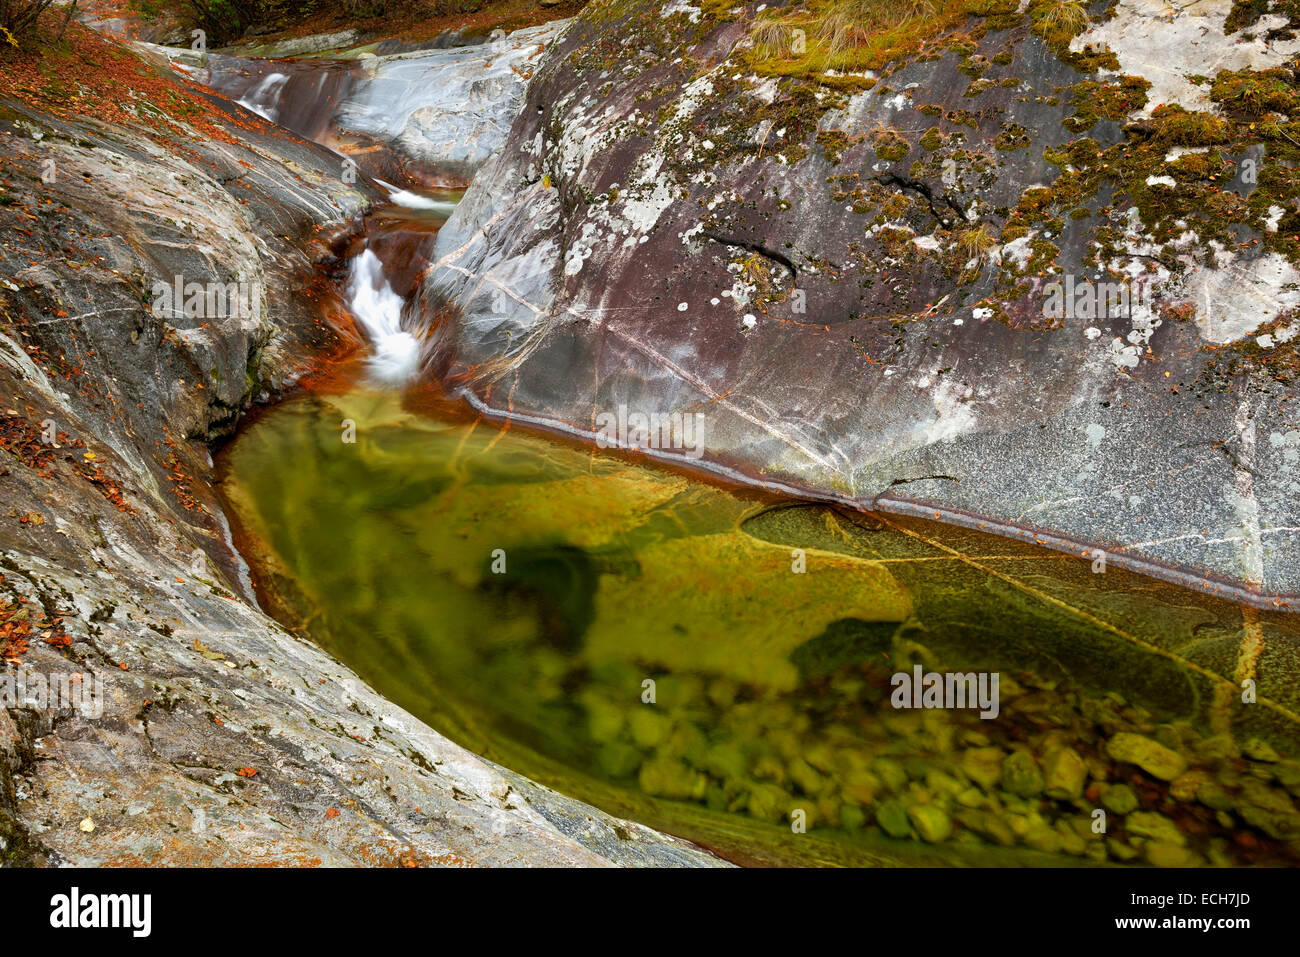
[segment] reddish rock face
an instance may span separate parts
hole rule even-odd
[[[1297,279],[1287,232],[1294,190],[1283,171],[1293,146],[1260,134],[1260,114],[1237,94],[1273,62],[1242,34],[1224,35],[1226,8],[1179,15],[1221,35],[1248,71],[1219,77],[1205,103],[1153,103],[1128,46],[1123,63],[1103,46],[1121,24],[1099,21],[1062,36],[1012,5],[941,28],[880,72],[801,77],[789,64],[756,57],[750,38],[756,7],[719,14],[630,3],[589,9],[547,55],[501,155],[482,171],[439,239],[425,305],[453,304],[463,318],[450,356],[454,377],[482,407],[594,437],[600,417],[624,407],[647,414],[707,413],[705,469],[874,508],[917,513],[1043,541],[1268,605],[1300,596],[1294,394]],[[1113,16],[1144,30],[1154,14],[1122,3]],[[1181,23],[1169,36],[1192,44]]]

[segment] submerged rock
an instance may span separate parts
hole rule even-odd
[[[928,843],[942,843],[952,835],[953,827],[951,819],[943,809],[933,804],[921,804],[908,808],[908,817],[920,838]]]
[[[1134,764],[1153,776],[1164,781],[1173,781],[1187,769],[1187,761],[1183,756],[1156,741],[1141,735],[1126,732],[1115,735],[1107,744],[1107,752],[1113,760]]]

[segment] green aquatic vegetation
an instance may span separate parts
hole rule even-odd
[[[715,488],[641,462],[486,425],[439,422],[405,410],[398,395],[357,393],[327,398],[303,396],[261,417],[223,456],[226,492],[270,604],[397,702],[476,751],[545,783],[749,860],[810,863],[1059,863],[1071,861],[1214,864],[1292,862],[1297,827],[1299,690],[1282,672],[1260,671],[1258,704],[1237,704],[1237,662],[1247,643],[1284,648],[1298,638],[1293,618],[1258,612],[1248,625],[1237,607],[1115,570],[1095,575],[1086,559],[976,532]],[[985,721],[973,710],[895,708],[896,674],[999,673],[999,717]],[[1091,811],[1104,796],[1121,808],[1123,787],[1138,797],[1104,842],[1091,833]],[[791,843],[790,820],[801,811],[810,831]],[[356,443],[342,441],[341,423],[356,423]]]

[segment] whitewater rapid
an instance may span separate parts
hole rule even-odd
[[[423,362],[421,341],[401,326],[405,303],[384,275],[382,262],[370,248],[366,248],[351,261],[347,291],[349,308],[370,339],[372,353],[367,359],[367,369],[373,379],[385,385],[398,386],[410,380],[419,372]]]

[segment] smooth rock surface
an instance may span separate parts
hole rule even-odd
[[[190,51],[153,48],[223,95],[311,140],[334,142],[378,176],[392,176],[367,156],[368,148],[376,144],[401,156],[411,177],[467,184],[479,167],[500,150],[523,101],[525,88],[546,47],[564,31],[567,20],[498,35],[477,44],[382,55],[364,49],[351,51],[330,47],[334,59],[268,60],[264,52],[215,51],[198,61]]]
[[[319,351],[339,345],[320,317],[322,290],[313,260],[328,264],[375,194],[341,180],[339,159],[211,96],[193,101],[184,121],[115,125],[87,117],[61,118],[0,99],[0,168],[6,187],[0,210],[0,445],[0,618],[31,629],[27,648],[4,641],[4,654],[33,674],[103,678],[103,713],[48,708],[33,698],[0,708],[0,861],[7,864],[144,865],[353,864],[506,865],[721,864],[705,851],[558,795],[472,755],[389,703],[318,648],[289,634],[257,608],[213,488],[208,442],[229,434],[254,400],[271,398],[292,383]],[[187,284],[246,283],[253,290],[247,313],[154,311],[154,282],[171,285],[179,276]],[[196,94],[177,84],[174,103]],[[19,674],[15,664],[0,664],[6,679]]]
[[[1258,143],[1259,126],[1217,133],[1218,101],[1194,129],[1167,108],[1162,62],[1180,62],[1211,45],[1224,67],[1269,66],[1287,51],[1261,52],[1249,29],[1223,35],[1231,0],[1186,5],[1123,3],[1074,42],[1116,43],[1119,69],[1085,49],[1077,69],[1008,4],[970,51],[958,45],[890,71],[864,92],[755,75],[746,63],[753,5],[723,11],[632,2],[589,7],[548,53],[503,151],[481,173],[440,237],[425,306],[453,303],[461,319],[448,338],[448,371],[481,408],[592,439],[621,405],[644,414],[706,412],[706,454],[688,464],[757,483],[1009,533],[1267,606],[1300,596],[1300,492],[1294,384],[1267,365],[1292,363],[1300,282],[1277,225],[1295,199],[1276,181],[1250,179],[1275,145]],[[1051,282],[1105,282],[1118,275],[1154,292],[1127,310],[1051,315]],[[1229,159],[1193,176],[1196,136],[1218,136]],[[1138,29],[1161,38],[1160,63],[1143,54]],[[1125,76],[1151,91],[1125,106]]]

